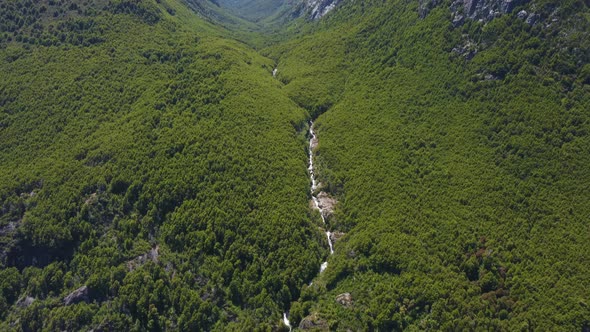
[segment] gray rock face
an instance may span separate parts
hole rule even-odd
[[[309,17],[314,20],[318,20],[324,16],[336,7],[342,0],[305,0],[305,8],[310,11]]]
[[[480,1],[476,0],[463,0],[465,13],[470,17],[476,12],[478,3]]]
[[[0,244],[0,262],[3,262],[8,255],[14,242],[14,237],[18,228],[22,221],[22,220],[8,222],[8,224],[4,226],[0,226],[0,237],[7,237],[6,242]],[[1,215],[1,210],[0,213]]]
[[[461,8],[463,14],[468,18],[487,22],[495,18],[504,14],[510,13],[517,7],[531,1],[529,0],[456,0],[451,4],[450,8],[453,13],[454,20],[460,15],[461,15]],[[454,21],[453,25],[454,24],[459,23]]]
[[[519,6],[523,5],[529,2],[531,0],[453,0],[449,7],[452,13],[452,22],[455,27],[457,27],[463,24],[465,19],[480,20],[478,21],[487,22],[504,14],[510,13]],[[420,17],[423,18],[429,13],[431,9],[440,4],[441,0],[419,0],[418,12]],[[526,18],[526,13],[525,15],[522,19]]]
[[[336,298],[336,302],[343,306],[347,308],[351,307],[353,303],[353,301],[352,297],[350,293],[342,293],[344,294],[339,294]]]
[[[83,302],[88,302],[89,300],[89,291],[86,285],[83,286],[75,290],[64,298],[64,304],[67,306],[78,303]]]

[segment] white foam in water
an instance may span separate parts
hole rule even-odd
[[[288,328],[289,326],[289,331],[291,331],[292,327],[291,328],[290,322],[288,318],[286,313],[284,311],[283,316],[283,322]]]
[[[333,245],[331,239],[331,233],[330,231],[326,231],[326,235],[327,237],[330,250],[330,254],[333,254],[334,253],[333,249]]]

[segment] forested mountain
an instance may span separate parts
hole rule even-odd
[[[417,330],[579,330],[588,329],[588,274],[589,157],[588,125],[590,104],[588,4],[578,1],[558,2],[533,2],[479,20],[478,15],[450,2],[427,4],[400,2],[345,2],[340,9],[325,17],[312,34],[270,49],[269,54],[279,58],[278,76],[285,84],[286,93],[299,104],[323,114],[315,121],[320,142],[317,151],[321,180],[340,201],[331,227],[347,234],[335,246],[335,254],[319,283],[304,289],[302,297],[291,306],[291,321],[303,320],[303,325],[334,329]],[[350,293],[349,301],[338,301],[340,295]]]
[[[7,0],[0,2],[0,331],[97,331],[300,330],[383,331],[404,330],[585,331],[590,329],[590,170],[590,2],[578,0],[418,0],[356,1],[56,0]]]

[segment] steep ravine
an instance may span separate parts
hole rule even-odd
[[[311,186],[311,194],[315,209],[319,210],[322,221],[325,226],[327,226],[326,219],[327,215],[332,212],[328,210],[327,206],[320,201],[319,194],[315,192],[318,188],[319,184],[316,179],[316,176],[313,161],[313,151],[318,144],[318,140],[313,129],[313,122],[310,122],[309,134],[310,138],[309,143],[309,166],[308,168],[312,185]],[[333,246],[331,238],[331,232],[328,230],[324,230],[327,237],[330,251],[330,254],[333,254]],[[327,261],[321,264],[320,273],[324,271],[327,266]]]
[[[321,190],[322,186],[317,177],[317,171],[314,165],[314,152],[318,144],[318,138],[314,130],[314,123],[312,118],[309,122],[308,136],[309,140],[308,147],[308,171],[311,185],[310,188],[310,195],[313,203],[311,205],[313,209],[319,211],[323,227],[319,227],[325,234],[327,238],[329,251],[330,255],[334,254],[333,242],[339,238],[344,234],[339,232],[334,233],[330,231],[329,223],[329,218],[333,213],[337,201],[327,193]],[[283,312],[282,322],[291,332],[292,327],[289,318],[289,311]],[[328,268],[328,261],[326,260],[320,265],[318,274],[315,279]],[[275,66],[271,73],[273,78],[277,79],[278,68]],[[308,285],[312,286],[313,281]]]
[[[318,139],[314,131],[314,125],[313,121],[310,121],[309,126],[309,130],[308,137],[309,135],[308,157],[309,157],[308,170],[311,182],[310,192],[313,203],[313,208],[319,211],[322,222],[325,228],[321,230],[325,232],[328,242],[330,255],[334,253],[332,237],[332,234],[329,229],[327,221],[328,216],[333,213],[333,207],[336,202],[333,198],[329,197],[325,192],[316,192],[321,186],[317,179],[317,172],[314,166],[314,151],[318,144]],[[288,318],[286,311],[283,315],[283,323],[291,330],[292,327]],[[327,260],[320,265],[320,267],[318,275],[325,271],[328,266]],[[275,73],[273,70],[273,76]]]

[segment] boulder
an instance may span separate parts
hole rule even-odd
[[[335,199],[325,192],[321,191],[317,196],[318,202],[318,204],[323,215],[326,217],[333,214],[335,205],[336,205],[337,201],[336,199]]]
[[[302,319],[299,325],[299,329],[306,330],[316,330],[327,331],[329,330],[329,326],[326,320],[320,318],[318,314],[314,313]]]
[[[345,234],[345,233],[337,231],[335,231],[330,233],[330,241],[331,239],[332,243],[335,243],[341,239]]]
[[[310,142],[310,146],[313,151],[317,146],[318,144],[318,140],[317,137],[313,138],[312,138]]]
[[[85,285],[75,290],[64,298],[64,304],[67,306],[78,303],[83,302],[88,302],[89,300],[89,292],[88,287]]]
[[[350,293],[341,293],[343,294],[339,294],[336,298],[336,302],[343,306],[347,308],[351,307],[353,303],[353,301],[352,297]]]
[[[528,14],[525,10],[521,10],[517,15],[518,18],[523,20],[527,18]]]
[[[85,201],[85,205],[92,205],[98,202],[98,197],[96,192],[94,193],[92,193]]]

